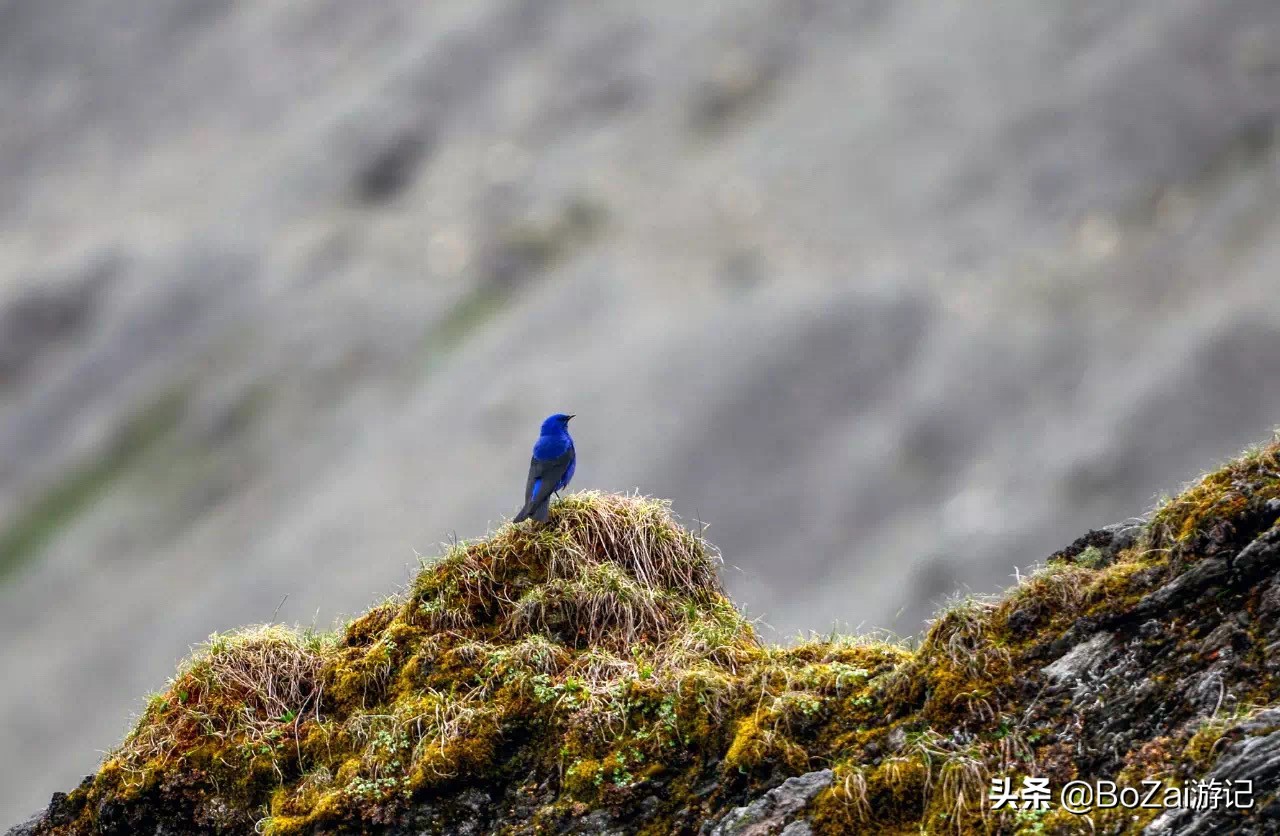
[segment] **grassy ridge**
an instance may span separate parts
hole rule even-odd
[[[275,834],[376,831],[428,802],[448,821],[451,800],[467,788],[484,787],[506,804],[510,832],[554,832],[587,810],[633,811],[641,833],[696,832],[701,822],[788,776],[830,766],[836,783],[816,799],[812,819],[818,832],[1075,832],[1082,820],[1061,811],[992,811],[987,798],[991,777],[1049,776],[1057,783],[1082,775],[1185,778],[1207,769],[1214,744],[1230,726],[1221,713],[1199,718],[1172,689],[1177,676],[1217,663],[1195,648],[1220,620],[1224,599],[1183,602],[1136,672],[1171,692],[1132,700],[1135,717],[1157,705],[1163,721],[1105,757],[1106,746],[1081,746],[1095,715],[1079,694],[1051,688],[1044,667],[1103,626],[1122,635],[1153,594],[1197,564],[1277,524],[1270,501],[1280,498],[1280,444],[1252,450],[1168,501],[1132,537],[1099,547],[1083,539],[1001,596],[960,600],[940,614],[915,649],[870,637],[832,637],[787,647],[765,646],[720,588],[717,554],[700,536],[679,526],[664,503],[640,497],[580,493],[557,503],[547,528],[505,525],[487,539],[459,544],[419,574],[409,590],[330,635],[303,633],[272,625],[211,638],[152,701],[125,742],[70,800],[71,817],[51,833],[114,832],[105,818],[137,824],[156,808],[182,808],[196,827]],[[1218,673],[1238,713],[1277,702],[1280,686],[1243,653],[1239,665]],[[1097,810],[1096,827],[1138,828],[1155,814],[1120,820],[1118,811]],[[1259,624],[1244,631],[1256,657],[1268,643]],[[1243,610],[1260,606],[1241,588]]]

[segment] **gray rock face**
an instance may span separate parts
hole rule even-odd
[[[782,831],[781,836],[813,836],[813,831],[811,826],[805,822],[793,822]]]
[[[787,779],[783,784],[747,805],[735,809],[709,829],[709,836],[807,836],[813,832],[804,820],[807,807],[820,792],[830,786],[834,778],[833,771],[826,769]]]
[[[1103,666],[1115,648],[1112,636],[1107,633],[1100,633],[1081,645],[1079,645],[1057,660],[1041,670],[1055,684],[1074,686],[1078,692],[1088,687],[1088,681],[1097,670]]]
[[[732,593],[786,637],[836,621],[912,631],[957,586],[989,591],[1090,525],[1144,511],[1154,494],[1269,432],[1279,412],[1280,317],[1274,298],[1280,236],[1275,133],[1280,5],[1264,1],[1140,0],[1062,0],[983,11],[925,0],[598,4],[545,0],[234,3],[227,0],[11,0],[0,7],[0,669],[0,820],[13,822],[94,766],[190,647],[215,631],[274,618],[327,625],[396,586],[443,538],[477,536],[518,504],[532,428],[552,410],[578,411],[579,486],[671,496],[684,516],[705,520],[729,559]]]
[[[1175,834],[1190,836],[1217,836],[1230,833],[1273,833],[1280,829],[1280,806],[1274,794],[1280,786],[1280,710],[1269,709],[1260,712],[1232,728],[1228,733],[1243,735],[1241,739],[1225,747],[1216,764],[1203,780],[1218,782],[1218,786],[1242,786],[1241,781],[1251,781],[1252,807],[1243,809],[1223,805],[1215,809],[1178,809],[1163,813],[1143,831],[1151,836],[1168,836]]]
[[[582,817],[565,830],[565,834],[579,834],[595,836],[623,836],[625,831],[619,829],[613,818],[607,810],[596,810]]]
[[[27,821],[11,828],[6,832],[6,836],[35,836],[40,832],[43,816],[38,814]]]

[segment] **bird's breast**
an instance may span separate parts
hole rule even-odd
[[[534,446],[533,451],[534,457],[543,460],[548,460],[558,458],[563,455],[572,447],[572,440],[566,437],[541,437]]]

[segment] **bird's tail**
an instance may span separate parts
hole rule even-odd
[[[539,522],[545,523],[549,521],[549,506],[550,504],[549,499],[537,505],[527,505],[519,511],[513,520],[513,523],[519,523],[531,518]]]

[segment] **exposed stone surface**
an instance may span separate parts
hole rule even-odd
[[[1280,801],[1276,794],[1280,787],[1280,709],[1267,709],[1231,727],[1224,737],[1235,740],[1224,748],[1214,767],[1202,780],[1219,782],[1219,786],[1240,788],[1247,785],[1250,809],[1242,810],[1220,802],[1216,808],[1202,810],[1180,809],[1162,814],[1143,832],[1156,836],[1218,836],[1222,834],[1247,832],[1266,833],[1280,832]],[[1242,786],[1241,781],[1251,782]]]
[[[711,836],[775,836],[779,834],[798,836],[811,832],[808,823],[803,820],[806,809],[819,792],[831,786],[834,776],[829,769],[787,779],[784,783],[748,805],[734,809],[708,831]]]

